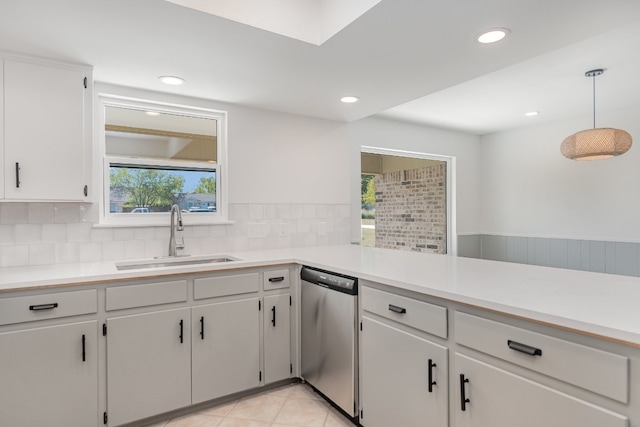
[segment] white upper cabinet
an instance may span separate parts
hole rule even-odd
[[[92,80],[90,68],[13,58],[4,60],[4,106],[4,158],[0,194],[5,200],[44,201],[89,201],[88,192],[89,177],[91,128],[91,90]]]

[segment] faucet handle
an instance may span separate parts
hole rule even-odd
[[[181,237],[180,240],[180,242],[176,242],[176,244],[175,246],[177,250],[184,250],[185,248],[184,237]]]

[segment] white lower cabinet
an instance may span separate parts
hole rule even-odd
[[[265,384],[289,378],[292,375],[291,370],[291,347],[290,342],[291,320],[291,298],[289,294],[266,296],[264,300],[264,380]]]
[[[360,423],[366,427],[415,426],[444,427],[448,426],[448,350],[444,347],[418,336],[406,332],[388,324],[373,319],[362,315],[360,376],[361,380],[360,400],[361,414]]]
[[[457,406],[455,418],[456,427],[541,427],[627,427],[629,422],[627,417],[576,398],[546,386],[456,352],[455,359],[457,389],[455,398],[452,404]]]
[[[116,317],[107,320],[107,397],[108,425],[115,426],[191,405],[191,308],[182,308],[136,315]]]
[[[259,346],[260,324],[259,298],[250,298],[241,300],[217,303],[192,308],[192,403],[198,403],[260,386],[260,351]]]
[[[15,427],[49,426],[53,427],[86,426],[97,426],[98,374],[97,321],[84,322],[9,332],[0,334],[0,426]]]

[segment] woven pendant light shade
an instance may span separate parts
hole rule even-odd
[[[623,130],[611,128],[596,128],[595,78],[603,74],[606,69],[594,69],[586,72],[584,77],[589,77],[593,79],[593,129],[585,130],[576,133],[566,138],[562,143],[560,149],[563,156],[573,160],[595,160],[606,159],[626,153],[632,147],[632,138],[630,134]]]
[[[562,143],[560,149],[561,153],[566,157],[573,160],[597,160],[604,159],[620,155],[625,153],[631,148],[632,142],[632,138],[630,134],[624,130],[609,128],[597,128],[578,132],[566,138]]]

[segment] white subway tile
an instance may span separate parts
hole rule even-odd
[[[198,238],[194,238],[184,237],[185,249],[181,252],[184,254],[195,255],[199,255],[203,253],[201,248],[201,244],[203,239]]]
[[[79,245],[76,243],[62,243],[55,245],[55,260],[56,264],[73,263],[79,262]]]
[[[304,218],[304,205],[297,204],[293,204],[292,206],[291,204],[291,218],[295,219],[299,219]]]
[[[3,247],[2,249],[0,265],[3,267],[9,267],[24,266],[28,265],[29,258],[28,249],[28,245],[15,245],[10,247]]]
[[[134,236],[135,240],[146,240],[153,239],[157,236],[156,235],[155,227],[139,227],[141,228],[137,228],[133,229],[134,233]]]
[[[92,223],[94,224],[99,222],[99,211],[98,204],[79,204],[78,210],[79,212],[79,221],[85,223]]]
[[[79,262],[93,262],[102,261],[103,249],[103,244],[96,242],[92,242],[79,245]]]
[[[227,232],[227,230],[231,227],[233,226],[229,225],[211,225],[213,226],[209,226],[209,236],[214,237],[221,237],[226,236]]]
[[[311,232],[311,222],[307,219],[301,219],[297,221],[297,233],[307,233]]]
[[[216,238],[208,237],[210,238],[205,238],[201,240],[201,248],[202,254],[217,254],[221,252],[222,243],[220,238]]]
[[[339,205],[339,217],[342,218],[349,218],[350,216],[350,205]]]
[[[91,241],[95,242],[99,242],[110,241],[114,240],[114,230],[110,228],[91,228]]]
[[[316,214],[317,218],[327,218],[329,217],[328,212],[328,206],[323,204],[320,204],[316,206]]]
[[[26,203],[0,203],[0,224],[24,224],[28,222],[28,209]]]
[[[265,239],[263,238],[249,238],[248,241],[248,249],[251,250],[264,250],[265,248]]]
[[[332,218],[338,218],[340,215],[340,210],[339,205],[327,205],[327,217]]]
[[[29,265],[49,265],[55,263],[55,249],[54,245],[50,244],[44,244],[40,245],[29,245]]]
[[[85,223],[76,223],[74,224],[67,224],[67,241],[70,243],[82,243],[91,241],[92,229],[92,225]]]
[[[139,259],[145,257],[145,244],[144,240],[131,240],[125,242],[124,249],[124,257],[127,259]]]
[[[79,209],[78,204],[72,203],[56,203],[54,206],[54,222],[60,224],[72,224],[79,223]]]
[[[67,241],[67,224],[42,224],[42,243],[63,243]]]
[[[10,245],[15,244],[15,225],[0,225],[0,245]]]
[[[114,228],[113,231],[114,236],[113,237],[114,240],[121,241],[133,240],[134,238],[134,233],[132,229],[130,228]]]
[[[278,210],[276,205],[274,204],[268,204],[264,205],[264,218],[269,219],[275,219],[279,216],[277,216]]]
[[[185,226],[184,229],[183,234],[185,237],[204,238],[210,236],[210,230],[211,226]]]
[[[150,258],[168,255],[168,239],[165,240],[161,239],[151,239],[144,241],[144,258]]]
[[[233,204],[229,206],[229,219],[234,220],[249,219],[249,205],[245,204]]]
[[[292,214],[291,213],[291,205],[287,204],[280,204],[276,205],[276,217],[279,219],[287,219],[291,218]]]
[[[54,222],[54,203],[28,203],[28,222],[34,224],[46,224]]]
[[[39,224],[16,224],[15,227],[15,240],[17,244],[42,243],[42,226]]]
[[[305,204],[307,205],[304,205],[304,218],[311,219],[312,219],[316,218],[317,214],[317,212],[316,205]]]
[[[261,204],[251,204],[249,207],[249,218],[252,219],[263,219],[264,217],[264,206]]]
[[[103,251],[103,261],[110,261],[121,260],[125,258],[124,254],[124,250],[125,242],[120,240],[116,241],[106,241],[102,243]]]

